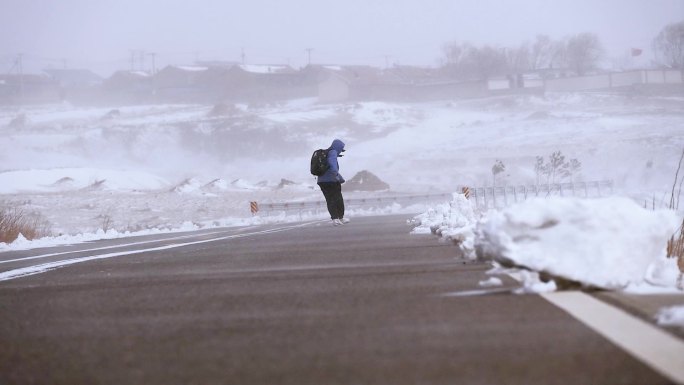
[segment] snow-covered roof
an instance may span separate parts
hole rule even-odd
[[[242,64],[237,66],[247,72],[264,74],[284,72],[290,70],[290,67],[285,65],[262,65],[246,64]]]
[[[185,71],[195,72],[199,72],[208,70],[209,68],[205,66],[175,66],[175,68]]]

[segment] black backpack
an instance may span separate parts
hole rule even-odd
[[[328,158],[328,154],[329,150],[325,149],[319,149],[314,151],[311,158],[311,163],[310,170],[311,174],[317,176],[321,176],[329,169]]]

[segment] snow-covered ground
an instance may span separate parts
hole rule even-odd
[[[648,210],[625,197],[613,197],[594,199],[567,197],[535,198],[502,210],[475,215],[472,204],[463,194],[455,193],[452,202],[434,207],[413,219],[415,233],[435,233],[454,243],[464,257],[491,261],[497,268],[490,273],[535,272],[537,276],[526,274],[521,277],[526,288],[532,290],[534,285],[541,290],[555,289],[556,283],[563,285],[573,282],[587,287],[634,292],[661,290],[677,292],[676,284],[679,272],[676,258],[666,258],[666,243],[682,222],[681,217],[671,210]],[[552,285],[537,285],[540,276],[547,278]]]
[[[129,234],[213,226],[239,225],[303,219],[301,215],[252,217],[248,202],[312,201],[323,198],[307,168],[312,150],[328,146],[335,137],[347,142],[346,156],[339,161],[346,179],[365,169],[375,174],[391,186],[389,191],[376,193],[346,191],[347,197],[459,191],[460,186],[492,186],[492,166],[500,159],[506,170],[496,176],[496,184],[533,184],[540,178],[535,171],[536,159],[560,150],[567,159],[578,159],[582,167],[565,180],[583,181],[609,179],[615,182],[614,193],[624,199],[592,202],[573,200],[531,201],[499,213],[481,213],[459,200],[434,208],[424,215],[444,216],[447,207],[452,213],[438,231],[464,245],[460,250],[466,255],[475,255],[475,248],[486,243],[508,262],[599,287],[623,287],[640,284],[631,278],[602,276],[589,280],[592,259],[587,250],[612,258],[637,250],[631,246],[658,244],[676,220],[673,215],[643,210],[639,206],[660,209],[667,205],[680,153],[684,147],[684,97],[590,93],[504,96],[469,100],[410,103],[373,102],[322,104],[310,99],[256,106],[238,104],[217,115],[213,105],[166,105],[99,107],[77,107],[65,104],[45,106],[0,107],[0,205],[42,214],[50,223],[55,238],[32,243],[21,240],[13,245],[0,245],[0,250]],[[543,258],[547,250],[539,247],[556,247],[561,251],[582,253],[582,266],[553,264]],[[654,261],[640,261],[633,267],[637,275]],[[26,117],[23,125],[12,121],[22,114]],[[515,233],[522,223],[530,232]],[[314,213],[308,217],[325,217],[325,213]],[[607,244],[621,246],[600,249]],[[648,267],[652,279],[655,267]],[[482,284],[497,284],[496,279]]]

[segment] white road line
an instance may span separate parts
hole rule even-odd
[[[505,288],[495,288],[491,289],[480,289],[460,291],[446,293],[439,296],[446,297],[461,297],[480,296],[496,294],[513,294],[514,290]]]
[[[203,240],[151,248],[111,253],[51,262],[37,265],[14,269],[0,273],[0,281],[5,281],[42,273],[73,264],[96,260],[141,253],[165,250],[187,246],[224,240],[241,238],[254,235],[259,235],[273,233],[290,230],[306,226],[321,221],[314,221],[301,224],[247,233],[237,234],[221,237]],[[201,234],[200,236],[207,234]]]
[[[554,292],[541,294],[543,298],[562,309],[612,342],[633,356],[676,383],[684,384],[684,341],[678,339],[657,327],[582,292]]]
[[[211,235],[223,233],[226,231],[216,231],[218,232],[213,232],[198,234],[194,234],[164,238],[154,240],[137,242],[125,244],[121,244],[103,247],[89,249],[77,250],[46,254],[0,261],[0,264],[29,260],[46,258],[60,255],[71,254],[82,252],[87,252],[104,250],[109,249],[127,247],[159,242],[173,241],[182,239],[195,237],[203,235]]]

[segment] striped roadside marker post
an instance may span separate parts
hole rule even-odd
[[[258,203],[255,201],[250,201],[250,210],[253,216],[257,214],[259,210]]]
[[[466,198],[467,199],[471,198],[470,197],[470,188],[468,187],[463,187],[462,190],[462,192]]]

